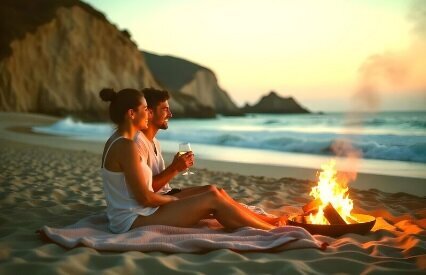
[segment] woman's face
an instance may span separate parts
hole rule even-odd
[[[136,127],[140,130],[143,130],[148,128],[148,112],[147,103],[144,97],[142,97],[141,102],[141,103],[135,111],[135,116],[134,123]]]

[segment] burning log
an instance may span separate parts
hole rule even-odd
[[[324,217],[327,219],[330,224],[337,224],[344,225],[348,224],[345,221],[335,209],[332,205],[331,203],[328,203],[326,207],[323,209],[324,213]]]
[[[324,216],[328,221],[331,224],[347,224],[345,221],[335,209],[332,205],[333,204],[329,203],[323,208]],[[304,211],[304,215],[311,213],[315,213],[318,212],[319,208],[323,203],[320,199],[316,199],[311,201],[302,207],[303,211]]]
[[[307,218],[306,220],[306,216],[302,215],[299,215],[294,217],[294,221],[300,223],[304,223],[304,224],[308,223]]]
[[[317,212],[319,208],[322,203],[321,199],[317,198],[317,199],[311,201],[302,207],[302,211],[303,210],[305,214],[314,213],[316,213]]]

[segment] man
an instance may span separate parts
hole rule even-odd
[[[168,183],[178,174],[194,165],[194,156],[192,152],[188,152],[182,155],[176,154],[171,164],[166,168],[162,155],[161,148],[156,136],[159,130],[166,130],[168,127],[168,121],[172,116],[169,105],[168,100],[170,96],[168,92],[146,87],[143,91],[148,107],[148,129],[138,132],[135,139],[140,154],[146,159],[148,159],[148,165],[152,169],[153,179],[152,185],[154,192],[171,195],[182,198],[208,191],[212,188],[210,185],[187,188],[181,190],[177,188],[172,189]]]
[[[154,192],[158,192],[163,194],[172,195],[179,198],[183,198],[208,192],[218,192],[226,200],[237,208],[273,225],[284,225],[288,216],[276,217],[271,217],[255,213],[232,199],[222,188],[218,188],[212,185],[191,187],[182,189],[174,188],[170,188],[169,181],[179,173],[193,166],[194,162],[194,156],[192,152],[188,152],[182,155],[176,154],[171,164],[167,167],[165,167],[160,145],[158,141],[155,137],[160,129],[165,130],[168,128],[168,121],[172,116],[168,101],[170,97],[169,92],[148,88],[143,89],[144,96],[147,102],[148,110],[148,128],[138,132],[134,139],[136,143],[140,154],[143,158],[148,160],[148,164],[151,168],[153,177],[152,184]],[[211,218],[210,216],[205,218]]]

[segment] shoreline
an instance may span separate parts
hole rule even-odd
[[[103,143],[96,141],[77,140],[61,136],[36,133],[30,130],[32,126],[47,125],[54,123],[60,118],[40,114],[18,113],[0,113],[0,143],[2,139],[26,144],[46,146],[51,148],[93,152],[100,155],[103,149]],[[292,166],[281,166],[228,161],[204,159],[197,157],[195,167],[194,168],[220,172],[228,172],[248,176],[268,177],[277,179],[284,178],[293,178],[315,182],[318,169],[307,168]],[[366,173],[358,173],[356,180],[350,183],[350,187],[363,190],[376,189],[386,192],[393,193],[397,193],[401,192],[423,197],[426,196],[426,179],[418,178],[395,176],[381,175]],[[167,152],[163,152],[166,163],[169,163],[173,159],[173,154]]]

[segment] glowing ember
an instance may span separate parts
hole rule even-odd
[[[312,224],[330,224],[324,215],[324,209],[329,202],[344,220],[347,224],[356,223],[356,218],[350,215],[353,208],[353,203],[351,199],[349,199],[347,192],[348,191],[347,182],[344,178],[340,179],[337,178],[336,161],[332,160],[320,166],[322,170],[319,176],[318,185],[312,188],[310,195],[320,200],[320,204],[318,210],[315,214],[310,214],[307,221]]]

